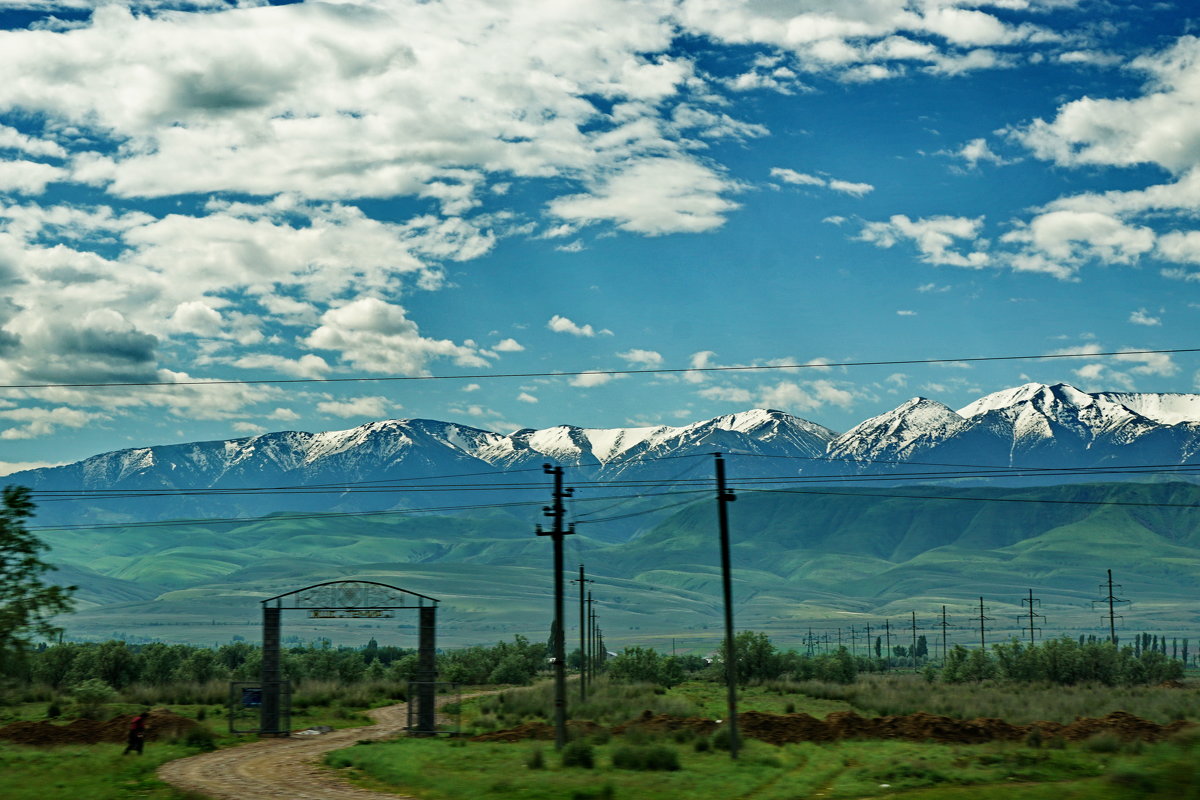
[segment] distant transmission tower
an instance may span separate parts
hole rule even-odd
[[[1028,619],[1028,629],[1031,645],[1035,644],[1035,630],[1041,631],[1041,627],[1035,627],[1035,621],[1038,619],[1045,620],[1045,616],[1035,612],[1035,606],[1040,608],[1041,604],[1040,599],[1035,599],[1032,594],[1032,589],[1028,589],[1028,599],[1022,599],[1021,604],[1028,606],[1028,612],[1018,616],[1018,620]]]
[[[1118,642],[1115,632],[1115,619],[1124,617],[1115,613],[1115,605],[1123,603],[1129,603],[1130,601],[1115,596],[1115,589],[1120,588],[1120,584],[1114,585],[1112,578],[1112,569],[1107,569],[1107,582],[1099,585],[1100,592],[1107,592],[1101,599],[1092,602],[1093,609],[1099,604],[1107,604],[1108,610],[1107,615],[1110,631],[1110,640],[1115,646]]]
[[[986,649],[985,632],[987,630],[985,623],[994,619],[990,617],[986,616],[983,597],[979,597],[979,615],[978,617],[981,649]]]

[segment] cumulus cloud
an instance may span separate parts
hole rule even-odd
[[[963,145],[958,150],[950,151],[940,151],[940,154],[950,156],[961,160],[968,169],[976,169],[980,164],[985,162],[997,165],[1012,163],[992,151],[987,141],[983,138],[974,138]]]
[[[612,331],[607,329],[595,330],[591,324],[578,325],[568,318],[560,315],[555,315],[547,322],[547,329],[557,333],[564,333],[580,337],[591,338],[597,335],[612,335]]]
[[[618,357],[622,358],[631,365],[635,365],[650,368],[658,367],[662,365],[663,361],[662,355],[655,351],[635,348],[625,352],[617,353]]]
[[[537,397],[527,392],[522,392],[518,394],[516,399],[520,402],[531,404],[536,404],[540,401]]]
[[[522,352],[526,348],[513,338],[505,338],[493,346],[492,349],[497,352]]]
[[[404,307],[367,296],[328,311],[321,316],[321,324],[305,340],[306,345],[315,349],[336,351],[343,361],[355,369],[376,373],[412,375],[427,375],[430,360],[445,358],[462,367],[485,367],[489,365],[476,348],[421,336],[417,325],[409,319]]]
[[[571,377],[568,383],[572,386],[586,388],[604,385],[618,377],[620,377],[612,374],[596,371],[587,371]]]
[[[931,264],[956,266],[977,269],[988,265],[990,261],[988,254],[980,248],[963,253],[954,248],[960,243],[982,245],[978,240],[983,218],[939,216],[914,220],[905,215],[894,215],[886,222],[866,222],[858,238],[884,248],[889,248],[903,241],[910,242],[917,247],[923,261]]]
[[[564,196],[551,201],[547,209],[551,215],[580,224],[610,221],[623,230],[655,236],[672,233],[708,231],[722,226],[727,213],[737,208],[737,204],[723,196],[737,188],[736,184],[708,166],[695,161],[649,157],[624,166],[613,174],[594,182],[589,193]]]
[[[1144,309],[1138,309],[1130,313],[1129,322],[1135,324],[1145,326],[1161,326],[1161,318],[1153,316]]]
[[[64,406],[54,408],[28,407],[0,410],[0,420],[9,420],[24,424],[6,428],[0,430],[0,439],[14,440],[19,439],[29,439],[48,435],[60,428],[82,428],[98,420],[106,419],[107,415],[101,413],[89,412]]]
[[[374,419],[386,418],[394,406],[388,398],[381,396],[361,396],[340,400],[331,400],[318,402],[316,406],[318,412],[326,415],[346,418],[351,417],[366,417]]]

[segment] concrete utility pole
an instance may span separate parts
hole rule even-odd
[[[563,537],[574,532],[574,525],[564,531],[563,520],[566,511],[562,500],[573,496],[573,489],[563,489],[563,467],[544,464],[544,473],[554,476],[553,505],[542,508],[544,515],[553,519],[553,530],[544,532],[539,524],[535,533],[540,536],[551,536],[553,543],[555,601],[555,611],[552,636],[554,653],[556,749],[561,749],[566,743],[565,637],[563,604],[564,600]]]
[[[947,645],[947,630],[948,626],[945,606],[943,604],[940,624],[942,629],[942,664],[945,665],[948,652]]]
[[[579,608],[580,630],[580,702],[586,701],[587,693],[586,646],[585,601],[585,584],[595,582],[585,578],[585,571],[584,564],[579,564],[579,578],[570,582],[579,584]]]
[[[725,463],[720,453],[714,453],[718,512],[720,546],[722,565],[722,580],[724,604],[728,717],[727,722],[730,735],[730,753],[732,760],[738,757],[739,741],[738,737],[736,688],[737,670],[732,601],[731,564],[727,504],[736,499],[733,493],[727,489],[725,477]]]

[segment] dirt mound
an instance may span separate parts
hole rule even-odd
[[[695,717],[680,717],[664,714],[654,715],[651,711],[647,710],[639,717],[610,729],[613,734],[620,735],[631,729],[636,729],[650,733],[671,733],[681,730],[688,730],[700,735],[709,735],[718,727],[718,723],[712,720]]]
[[[803,741],[822,742],[849,738],[870,739],[899,739],[945,743],[973,744],[994,741],[1018,741],[1037,728],[1044,737],[1059,736],[1069,741],[1079,741],[1103,732],[1112,732],[1124,741],[1139,740],[1158,742],[1193,724],[1182,720],[1162,725],[1119,711],[1097,718],[1079,718],[1069,724],[1041,721],[1026,725],[1016,725],[994,718],[959,719],[920,712],[907,715],[866,718],[852,712],[833,712],[822,721],[805,713],[780,715],[748,710],[738,715],[741,735],[777,745]],[[720,726],[715,720],[658,714],[646,711],[639,717],[612,728],[611,733],[619,735],[631,730],[661,733],[689,730],[706,737]],[[554,727],[544,722],[529,722],[512,729],[476,736],[471,740],[513,742],[525,739],[554,740]],[[600,726],[588,721],[569,722],[570,729],[588,734],[600,730]]]
[[[48,745],[91,744],[103,742],[125,742],[134,715],[119,715],[106,721],[77,719],[64,724],[57,724],[46,721],[25,721],[13,723],[0,728],[0,739],[27,745]],[[184,734],[199,724],[193,720],[164,709],[151,711],[146,727],[146,738],[150,741],[175,738]]]
[[[482,734],[472,737],[469,741],[488,742],[515,742],[529,739],[540,740],[555,740],[555,727],[545,722],[536,721],[523,723],[515,728]],[[581,736],[589,736],[606,729],[596,723],[585,720],[574,720],[567,723],[569,738],[577,738]]]

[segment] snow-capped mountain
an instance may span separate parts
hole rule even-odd
[[[1032,383],[990,394],[954,412],[942,404],[916,397],[892,411],[864,422],[831,442],[829,456],[846,459],[862,470],[872,464],[887,463],[987,466],[1039,469],[1141,465],[1176,465],[1195,461],[1200,443],[1200,395],[1116,393],[1086,393],[1066,384],[1047,385]]]
[[[530,499],[530,490],[506,488],[512,470],[528,470],[546,462],[572,466],[572,479],[581,482],[615,480],[669,481],[689,468],[679,457],[721,451],[732,455],[732,477],[831,476],[867,473],[920,475],[927,480],[977,467],[1036,469],[1196,463],[1200,460],[1200,395],[1083,392],[1068,385],[1029,384],[987,395],[956,411],[928,398],[914,398],[839,435],[820,425],[780,411],[756,409],[686,425],[603,429],[562,425],[540,430],[525,429],[506,435],[454,423],[415,419],[374,422],[348,430],[318,433],[278,432],[231,440],[138,448],[98,455],[74,464],[13,474],[4,482],[28,485],[40,492],[100,490],[86,503],[43,503],[41,516],[50,522],[259,515],[276,511],[448,506],[470,496],[477,503],[479,487],[491,487],[487,500]],[[104,490],[169,490],[173,493],[136,501],[102,499]],[[418,479],[470,475],[470,486],[452,482],[433,487]],[[188,496],[188,490],[225,490],[228,494]],[[363,483],[387,484],[377,493],[363,492]],[[698,458],[696,478],[708,474]]]

